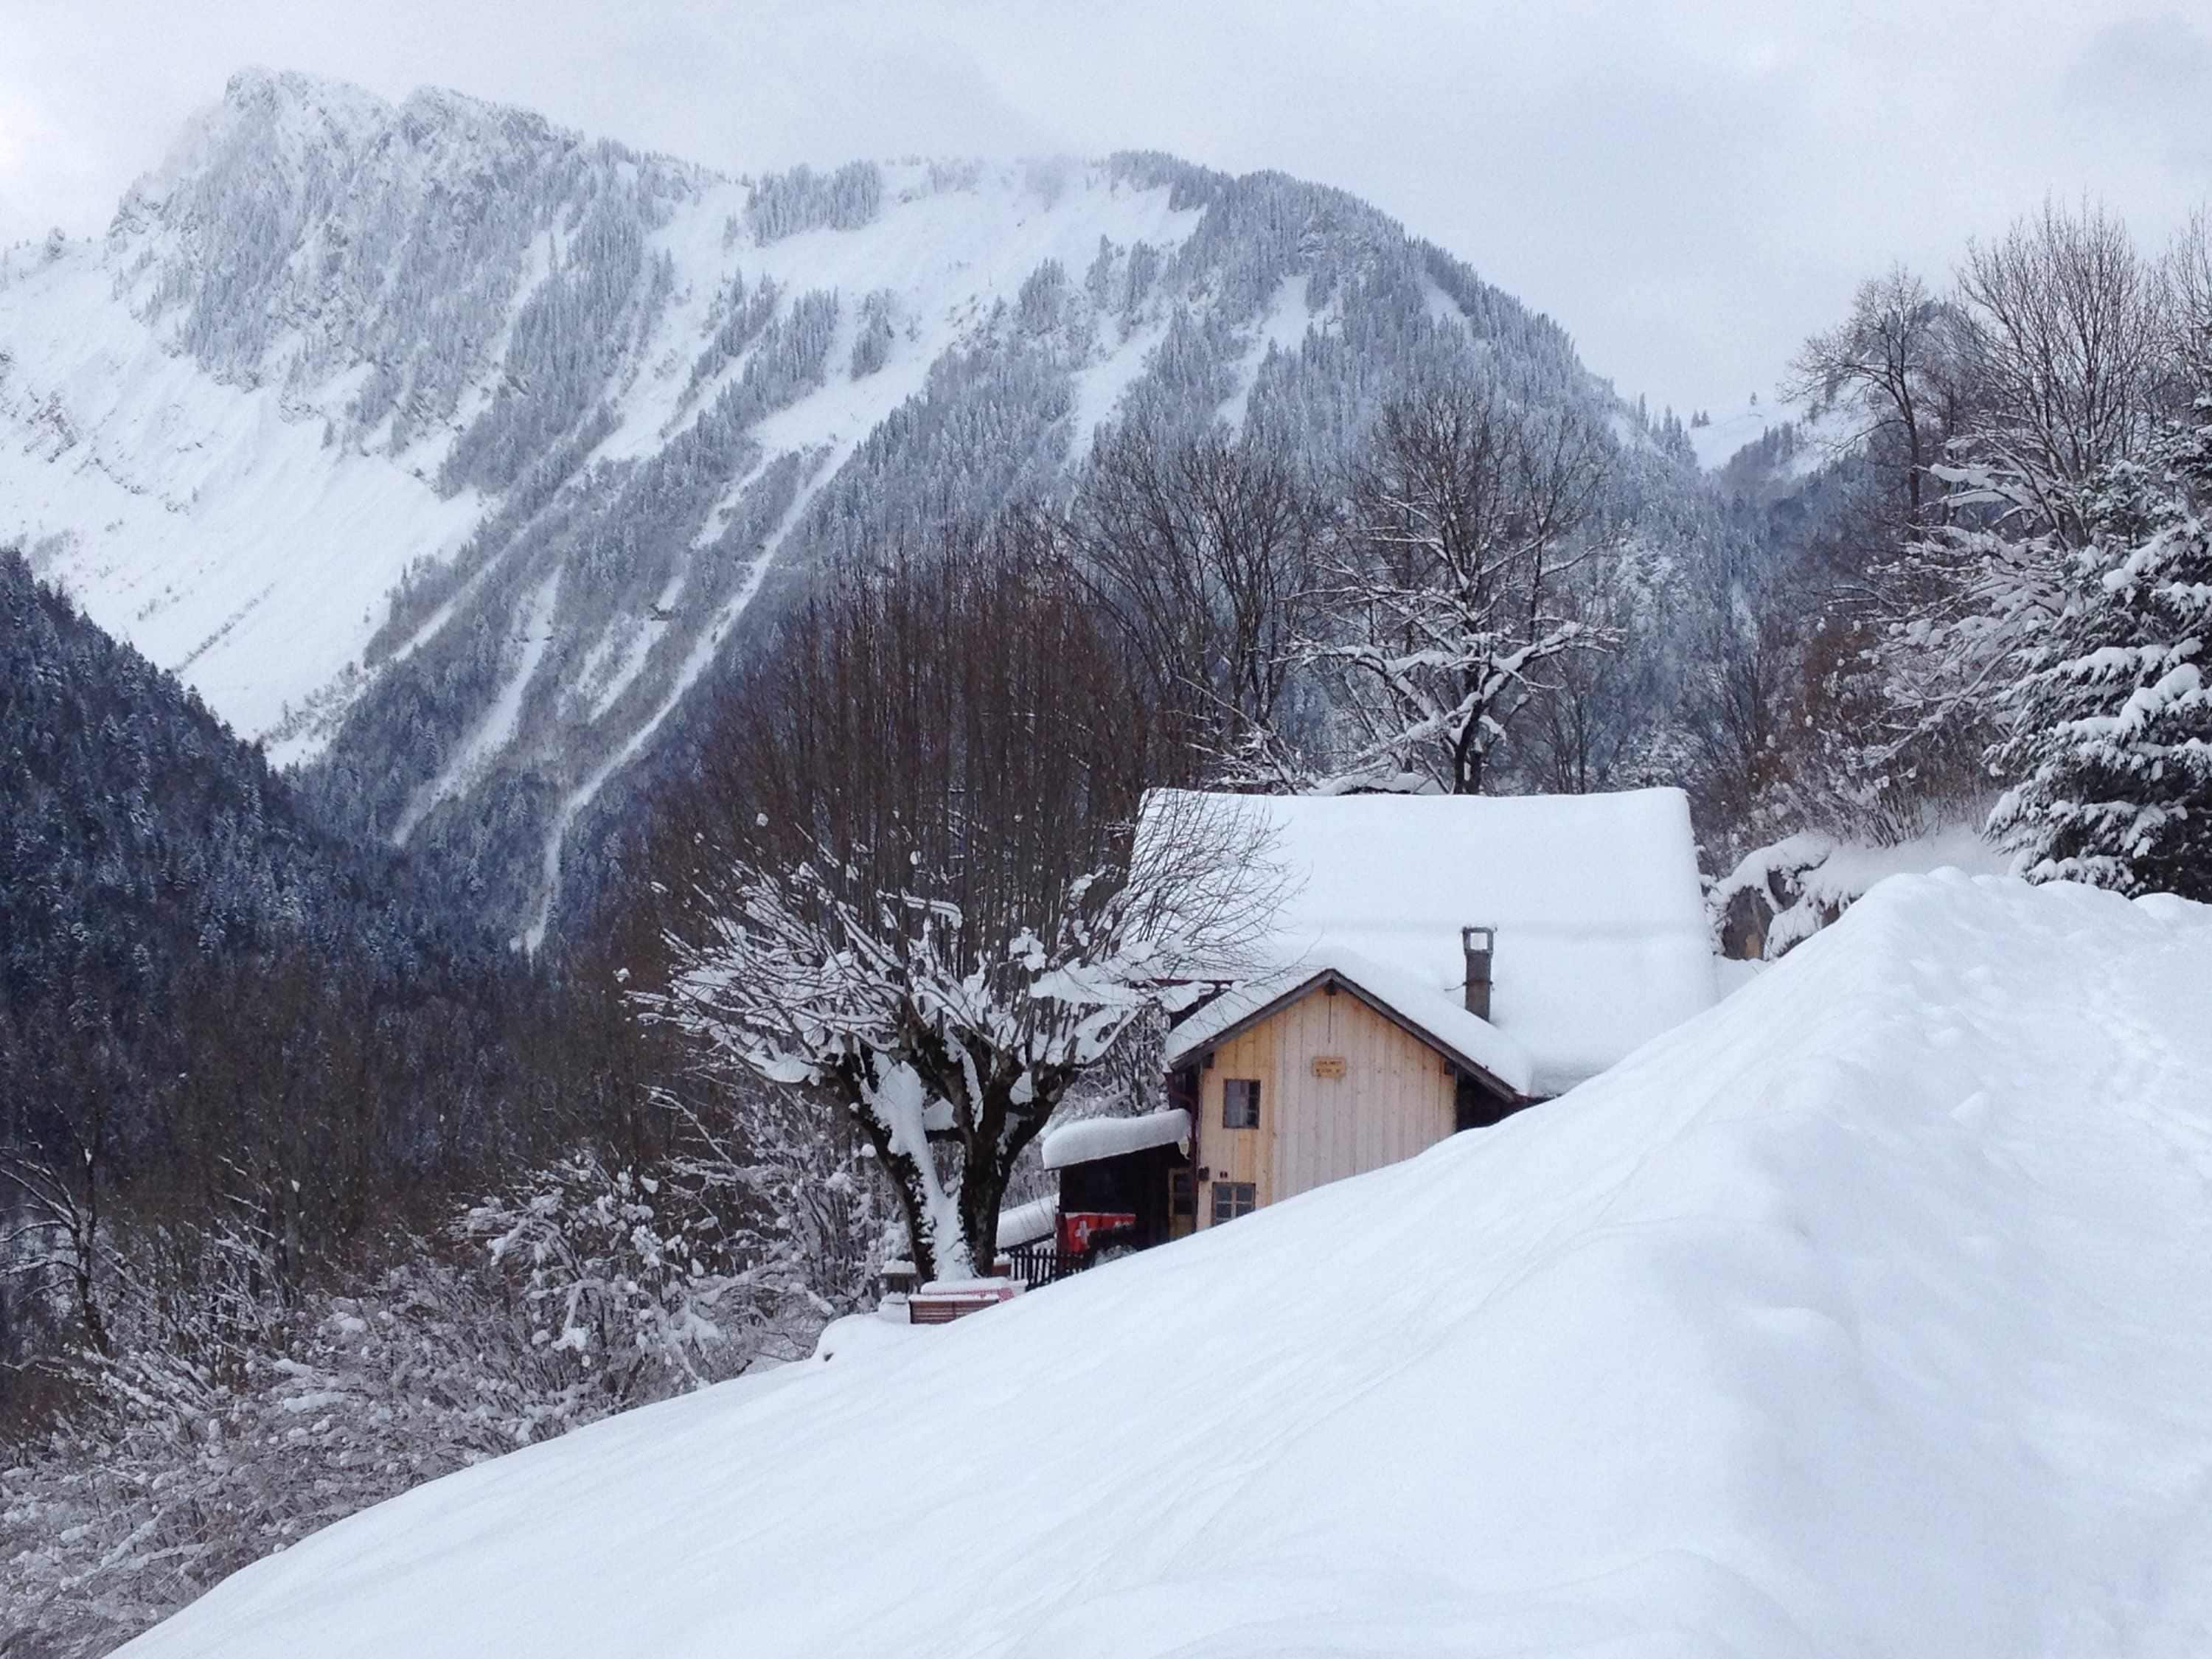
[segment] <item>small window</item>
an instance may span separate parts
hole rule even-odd
[[[1234,1182],[1216,1181],[1212,1186],[1212,1223],[1218,1224],[1249,1213],[1256,1207],[1256,1188],[1254,1182]]]
[[[1194,1170],[1186,1168],[1170,1171],[1170,1205],[1171,1216],[1177,1218],[1194,1218],[1197,1210]]]
[[[1260,1122],[1261,1082],[1255,1079],[1225,1079],[1223,1085],[1224,1127],[1229,1128],[1257,1128]]]

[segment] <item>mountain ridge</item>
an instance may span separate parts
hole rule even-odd
[[[416,848],[533,945],[587,874],[608,810],[746,638],[779,576],[1068,484],[1103,422],[1139,421],[1171,439],[1224,421],[1317,467],[1340,465],[1388,391],[1448,363],[1474,362],[1518,399],[1601,410],[1652,493],[1692,491],[1686,465],[1575,357],[1567,333],[1356,198],[1268,172],[1233,178],[1154,153],[1009,163],[900,161],[736,177],[562,129],[531,112],[431,88],[393,104],[339,82],[248,70],[122,204],[105,240],[0,268],[0,507],[40,567],[269,747],[349,830]]]

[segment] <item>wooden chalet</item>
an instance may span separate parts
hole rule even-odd
[[[1073,1267],[1111,1249],[1146,1247],[1232,1219],[1316,1187],[1414,1156],[1455,1133],[1485,1127],[1566,1089],[1713,1000],[1713,965],[1686,801],[1677,791],[1565,798],[1252,798],[1243,809],[1265,813],[1295,889],[1277,921],[1274,965],[1218,988],[1171,1027],[1165,1048],[1167,1109],[1068,1124],[1046,1137],[1042,1158],[1060,1182],[1056,1261]]]

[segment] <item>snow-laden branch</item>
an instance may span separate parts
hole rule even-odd
[[[1610,451],[1601,434],[1571,422],[1539,421],[1481,391],[1457,386],[1431,392],[1387,410],[1355,488],[1350,532],[1326,562],[1321,590],[1338,630],[1306,642],[1306,660],[1331,672],[1362,742],[1349,757],[1350,773],[1362,778],[1411,774],[1454,793],[1479,793],[1491,759],[1524,708],[1553,688],[1538,674],[1542,665],[1571,653],[1605,649],[1615,642],[1611,630],[1564,613],[1572,574],[1593,556],[1618,551],[1618,538],[1595,524]]]
[[[1133,1022],[1160,1002],[1182,965],[1201,961],[1216,970],[1246,956],[1269,920],[1277,876],[1265,857],[1265,828],[1232,799],[1181,795],[1162,800],[1119,864],[1046,885],[1028,900],[974,913],[937,898],[943,874],[911,863],[912,883],[884,891],[860,873],[874,861],[818,855],[782,871],[738,863],[720,889],[697,890],[693,921],[667,936],[676,969],[667,992],[650,999],[651,1012],[690,1035],[721,1065],[740,1066],[778,1085],[817,1091],[854,1114],[906,1206],[918,1262],[940,1278],[966,1278],[988,1268],[1000,1197],[1014,1159],[1044,1126],[1073,1080],[1103,1062]]]

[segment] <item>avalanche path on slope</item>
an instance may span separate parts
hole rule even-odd
[[[1951,873],[1892,879],[1741,993],[1555,1103],[945,1329],[649,1408],[433,1484],[251,1567],[126,1650],[138,1659],[526,1653],[538,1659],[723,1654],[1254,1659],[1261,1655],[1602,1653],[1611,1659],[1715,1655],[2203,1654],[2212,1639],[2212,910]]]

